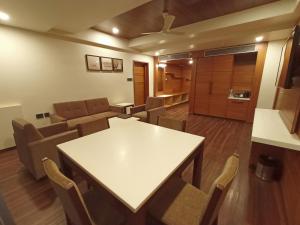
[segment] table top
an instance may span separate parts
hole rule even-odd
[[[293,150],[300,151],[300,141],[299,137],[295,134],[291,134],[285,125],[279,114],[279,110],[263,109],[257,108],[255,111],[255,115],[253,124],[252,137],[251,141],[255,142],[285,148]]]
[[[124,106],[122,107],[132,106],[135,104],[133,103],[119,103],[114,105],[119,106]]]
[[[133,118],[127,119],[113,118],[108,120],[112,128],[99,132],[77,139],[58,145],[58,147],[64,155],[70,159],[78,166],[90,175],[97,182],[108,191],[123,203],[133,212],[137,212],[142,206],[193,152],[204,140],[204,137],[194,135],[149,124],[137,121]]]

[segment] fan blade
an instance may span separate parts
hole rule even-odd
[[[163,32],[163,34],[170,35],[185,35],[185,33],[184,32],[172,31],[166,31],[168,32]]]
[[[175,19],[175,16],[173,15],[171,15],[167,13],[163,13],[164,23],[162,30],[163,31],[169,31],[172,26],[173,23]]]

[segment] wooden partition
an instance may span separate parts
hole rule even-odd
[[[222,117],[252,122],[257,101],[264,64],[266,53],[267,45],[266,43],[256,44],[256,52],[237,54],[207,57],[203,57],[203,52],[195,52],[193,55],[195,65],[193,66],[190,103],[190,113],[205,115]],[[251,92],[251,96],[247,99],[230,98],[231,90],[236,91],[247,91]]]

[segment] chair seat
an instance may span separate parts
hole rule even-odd
[[[180,225],[199,225],[205,212],[204,212],[208,203],[209,199],[208,195],[191,185],[186,183],[180,179],[174,179],[167,189],[159,196],[155,199],[149,210],[150,217],[153,217],[152,224]]]
[[[84,116],[82,117],[81,117],[73,119],[67,120],[68,127],[71,129],[75,129],[78,124],[89,122],[94,120],[96,119],[91,116]]]
[[[110,111],[106,111],[108,112],[104,112],[91,115],[91,117],[98,119],[106,118],[110,118],[115,117],[121,114],[121,113]]]
[[[146,111],[143,111],[136,113],[131,116],[139,118],[141,121],[146,122],[147,122],[147,112]]]
[[[96,225],[119,225],[124,223],[124,217],[115,209],[105,201],[99,192],[93,191],[89,191],[83,195],[83,197],[89,212],[95,224]]]

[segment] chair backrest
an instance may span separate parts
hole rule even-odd
[[[15,224],[9,211],[1,194],[0,192],[0,225],[15,225]]]
[[[21,161],[26,165],[31,165],[31,159],[29,158],[28,149],[28,144],[31,142],[43,139],[44,138],[42,134],[30,123],[26,121],[23,119],[16,119],[12,121],[13,131],[14,129],[14,134],[13,134],[17,148],[18,154]]]
[[[161,107],[164,105],[164,102],[162,98],[156,97],[148,97],[146,101],[146,103],[145,107],[146,111],[152,109],[156,108]]]
[[[179,120],[166,117],[162,117],[160,116],[159,115],[157,124],[160,126],[184,132],[186,129],[186,120]]]
[[[109,123],[107,118],[101,118],[103,119],[99,119],[92,121],[80,124],[77,125],[77,127],[79,134],[81,137],[87,135],[103,130],[110,128]]]
[[[221,174],[214,182],[210,189],[209,193],[210,199],[206,208],[206,210],[204,214],[203,219],[200,224],[201,225],[212,225],[216,219],[218,215],[219,210],[224,200],[232,182],[236,175],[237,175],[239,167],[239,155],[235,154],[228,158],[226,163]]]
[[[47,158],[43,158],[43,164],[45,172],[50,180],[50,182],[60,200],[62,204],[67,217],[68,221],[70,221],[72,225],[93,225],[93,223],[90,215],[85,204],[81,194],[77,186],[73,181],[62,174],[59,170],[56,164],[51,160]]]

